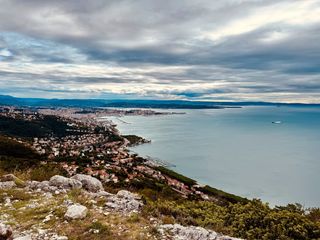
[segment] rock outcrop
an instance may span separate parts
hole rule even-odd
[[[3,182],[0,182],[0,189],[10,189],[17,186],[14,181],[7,181]]]
[[[54,186],[51,186],[49,181],[44,181],[40,182],[36,181],[27,181],[26,184],[27,188],[31,190],[34,190],[46,192],[52,192],[52,193],[58,190],[58,187]]]
[[[103,188],[102,182],[98,180],[98,179],[88,175],[82,174],[78,174],[70,178],[73,180],[74,180],[78,181],[82,183],[82,187],[86,190],[90,192],[96,192],[105,190]]]
[[[52,187],[53,186],[65,189],[78,189],[82,188],[82,183],[76,179],[68,178],[58,175],[55,176],[51,177],[49,183]]]
[[[111,196],[107,198],[107,201],[105,205],[109,209],[128,214],[133,212],[137,212],[142,208],[143,204],[139,196],[128,191],[124,190],[120,190],[116,195]]]
[[[58,175],[51,177],[49,181],[44,181],[40,182],[36,181],[26,181],[26,187],[32,190],[36,190],[46,192],[56,193],[65,192],[74,189],[79,189],[83,188],[89,192],[95,193],[104,191],[102,183],[97,179],[88,175],[78,174],[70,178]],[[0,182],[0,188],[8,188],[15,187],[14,182]]]
[[[37,233],[35,233],[23,234],[14,238],[13,240],[68,240],[68,237],[64,236],[59,236],[58,234],[47,231],[43,229],[39,229]]]
[[[161,235],[166,239],[185,240],[240,240],[242,239],[227,237],[229,236],[224,236],[219,234],[214,231],[205,229],[206,228],[192,226],[188,226],[186,227],[179,224],[166,224],[164,225],[160,225],[158,229]]]
[[[121,190],[114,194],[104,191],[102,184],[99,180],[90,176],[81,174],[78,174],[73,177],[69,178],[57,175],[52,177],[49,181],[28,181],[24,184],[15,184],[16,179],[14,175],[8,175],[1,179],[6,181],[0,181],[0,189],[6,190],[11,188],[20,189],[21,192],[27,192],[27,194],[36,196],[35,198],[19,208],[19,212],[28,209],[39,209],[46,206],[51,208],[47,215],[43,216],[41,220],[35,229],[24,229],[14,228],[14,231],[8,226],[2,223],[7,223],[12,220],[7,213],[0,217],[0,240],[42,240],[46,239],[55,240],[67,240],[67,236],[59,236],[54,229],[39,229],[45,224],[51,221],[55,221],[59,218],[55,213],[55,209],[59,211],[63,210],[65,214],[61,216],[64,224],[72,224],[72,220],[78,220],[91,217],[87,216],[89,209],[91,214],[102,214],[106,216],[114,213],[125,218],[131,217],[131,213],[137,213],[143,208],[143,202],[140,196],[125,190]],[[159,225],[162,221],[151,221],[152,226],[157,228],[163,240],[240,240],[222,235],[214,231],[194,226],[184,226],[177,224],[171,224]],[[73,189],[82,189],[79,193],[85,202],[86,206],[84,206],[74,202],[75,199],[70,199],[67,193]],[[5,195],[3,201],[0,205],[6,209],[15,209],[14,203],[18,200],[12,200],[9,195]],[[52,203],[58,204],[56,199],[60,199],[59,205],[53,207]]]

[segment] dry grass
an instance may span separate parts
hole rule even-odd
[[[71,240],[107,240],[111,239],[124,240],[154,240],[158,239],[154,226],[150,223],[147,217],[144,217],[139,214],[132,214],[128,216],[115,213],[104,214],[98,211],[99,205],[103,205],[102,201],[94,208],[90,198],[78,190],[70,191],[67,195],[62,194],[48,199],[41,194],[29,194],[24,192],[24,190],[9,190],[5,191],[0,191],[0,203],[5,197],[10,196],[12,203],[12,207],[5,207],[3,203],[0,206],[0,213],[8,216],[6,223],[11,224],[16,231],[20,231],[27,230],[33,227],[41,229],[48,229],[60,235],[67,236]],[[71,200],[74,202],[86,205],[89,210],[87,217],[83,220],[65,221],[64,216],[67,207],[62,202],[67,199]],[[53,215],[49,221],[42,222],[49,214]]]

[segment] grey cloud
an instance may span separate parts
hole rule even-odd
[[[87,1],[83,0],[58,1],[34,0],[0,0],[0,31],[4,34],[0,35],[0,48],[7,48],[14,56],[0,59],[0,61],[42,63],[89,64],[103,64],[107,67],[110,62],[128,69],[163,66],[187,67],[182,71],[150,71],[139,74],[115,73],[111,76],[62,76],[58,74],[41,74],[13,72],[9,73],[4,71],[0,73],[0,81],[11,80],[13,86],[15,81],[19,83],[39,79],[39,84],[47,83],[55,85],[65,85],[64,91],[68,91],[68,87],[77,85],[118,83],[145,84],[151,81],[159,86],[179,84],[186,86],[190,84],[219,83],[219,88],[205,91],[201,87],[193,91],[167,91],[154,89],[154,93],[170,94],[188,98],[197,98],[206,94],[241,93],[263,93],[282,92],[305,93],[319,91],[318,84],[313,82],[320,76],[320,32],[319,22],[307,24],[289,24],[281,21],[263,25],[253,30],[216,41],[206,38],[203,34],[223,27],[268,7],[280,4],[289,4],[293,2],[288,0],[269,1],[253,0],[242,1],[228,0],[222,1],[200,0],[193,1],[149,0],[112,0],[108,1],[100,0]],[[288,33],[287,37],[279,41],[269,42],[262,41],[273,32]]]

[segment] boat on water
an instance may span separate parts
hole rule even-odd
[[[279,121],[272,121],[273,124],[281,124],[283,122]]]

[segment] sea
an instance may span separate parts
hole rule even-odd
[[[142,156],[158,159],[166,163],[174,170],[198,181],[199,184],[206,184],[224,191],[251,199],[256,198],[268,203],[272,206],[293,203],[299,203],[306,207],[320,207],[320,108],[308,106],[279,106],[249,106],[240,108],[179,110],[175,109],[157,110],[155,111],[184,112],[184,114],[145,116],[136,116],[110,117],[122,134],[135,134],[151,140],[150,144],[139,145],[130,149]]]

